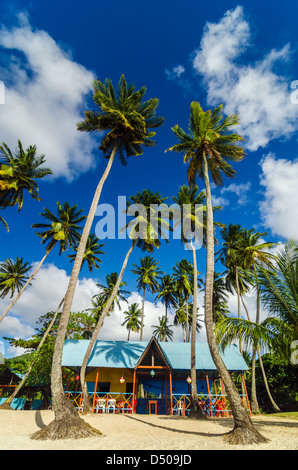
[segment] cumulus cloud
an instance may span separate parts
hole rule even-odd
[[[92,150],[96,147],[93,137],[76,131],[76,123],[82,119],[87,94],[91,91],[92,81],[94,77],[93,73],[74,61],[69,53],[65,52],[47,32],[33,28],[29,23],[26,15],[22,14],[19,17],[19,25],[8,29],[3,26],[0,30],[0,67],[1,79],[5,85],[5,105],[0,105],[0,125],[3,140],[14,150],[18,138],[26,146],[37,144],[38,154],[45,154],[47,163],[54,173],[53,177],[63,176],[70,180],[93,166]]]
[[[37,274],[31,286],[27,288],[23,294],[0,324],[0,335],[26,339],[34,334],[34,328],[39,317],[51,311],[55,311],[63,298],[67,289],[69,278],[65,270],[57,268],[54,264],[48,264],[43,266]],[[84,278],[78,282],[71,311],[81,311],[91,307],[91,299],[98,291],[95,279],[88,278]],[[0,311],[3,311],[10,304],[10,299],[6,297],[0,301]],[[33,263],[33,271],[37,263]]]
[[[291,51],[289,43],[279,50],[273,49],[265,56],[253,64],[240,64],[241,55],[251,46],[251,36],[249,23],[245,18],[243,8],[239,6],[233,10],[229,10],[218,23],[207,23],[204,32],[199,48],[193,53],[193,66],[196,72],[202,76],[207,92],[207,100],[210,105],[215,106],[222,102],[225,106],[224,110],[226,114],[238,113],[240,117],[240,124],[238,131],[246,140],[247,149],[253,151],[266,146],[270,140],[281,137],[289,137],[297,130],[298,107],[292,104],[289,91],[289,80],[274,72],[276,65],[284,63],[290,59]]]
[[[274,154],[269,154],[262,159],[260,163],[262,170],[260,178],[260,184],[265,187],[264,194],[264,200],[259,203],[260,212],[264,225],[270,229],[274,235],[277,235],[287,239],[291,238],[298,239],[298,207],[297,203],[298,199],[298,160],[292,161],[285,159],[277,159]]]

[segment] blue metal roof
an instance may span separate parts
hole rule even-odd
[[[88,367],[130,368],[134,368],[138,362],[149,342],[117,341],[96,341],[95,345],[88,362]],[[174,370],[190,370],[191,343],[177,342],[158,342],[168,362]],[[66,340],[64,345],[62,361],[62,366],[76,367],[80,367],[83,361],[88,346],[89,340]],[[232,345],[227,347],[224,353],[220,353],[229,371],[237,371],[248,370],[248,367],[236,345]],[[196,343],[196,370],[216,370],[207,343]]]

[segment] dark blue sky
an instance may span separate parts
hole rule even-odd
[[[293,80],[298,79],[297,62],[297,29],[298,3],[288,0],[238,2],[225,0],[209,2],[165,0],[139,1],[134,0],[84,1],[38,1],[1,2],[0,13],[3,26],[9,30],[19,23],[15,15],[25,11],[32,29],[45,31],[61,49],[70,54],[72,60],[91,72],[101,81],[108,77],[116,84],[121,74],[138,87],[145,85],[147,89],[146,97],[158,96],[160,103],[157,113],[166,117],[165,125],[157,131],[157,146],[146,150],[143,156],[130,158],[126,168],[116,161],[102,193],[101,201],[116,206],[118,195],[130,196],[145,188],[160,192],[165,196],[176,195],[181,184],[187,184],[186,171],[182,156],[165,150],[176,142],[171,127],[177,123],[187,130],[190,102],[198,99],[204,108],[214,105],[215,90],[212,96],[207,84],[208,75],[194,68],[193,61],[200,46],[207,23],[220,23],[227,11],[243,5],[242,23],[249,24],[250,35],[240,53],[227,57],[227,65],[232,63],[236,71],[250,66],[261,74],[263,69],[269,81],[274,73],[273,85],[289,92],[285,99],[290,99],[290,85]],[[258,203],[269,197],[269,179],[266,186],[260,185],[260,178],[265,170],[259,165],[263,156],[268,155],[294,162],[297,157],[297,133],[285,128],[283,133],[284,122],[281,118],[281,128],[270,122],[267,142],[253,150],[246,147],[246,159],[235,166],[237,177],[224,182],[224,186],[243,185],[243,193],[237,191],[237,187],[226,192],[216,188],[213,195],[225,200],[224,208],[215,218],[224,223],[238,223],[248,228],[255,226],[259,231],[268,231],[270,240],[283,241],[287,238],[271,224],[265,221]],[[14,207],[2,213],[11,228],[8,235],[1,229],[0,259],[22,257],[30,262],[38,261],[45,251],[30,225],[42,220],[39,215],[44,206],[55,212],[56,201],[75,203],[87,213],[94,190],[106,163],[99,152],[94,150],[96,165],[69,183],[63,175],[39,184],[42,202],[38,203],[25,195],[24,207],[19,214]],[[106,274],[120,269],[129,241],[111,240],[106,242],[101,271],[92,275],[102,281]],[[164,243],[154,255],[165,272],[170,272],[175,263],[184,257],[191,259],[190,253],[184,250],[179,241],[172,241],[167,247]],[[0,71],[6,79],[13,81],[11,54],[23,56],[15,49],[0,46]],[[290,44],[290,52],[287,59],[264,65],[263,60],[272,50],[280,51],[286,44]],[[56,251],[48,261],[70,274],[71,268],[65,254],[59,257]],[[130,272],[131,264],[125,275],[129,290],[135,290],[134,276]],[[198,252],[198,269],[205,272],[205,253],[203,249]],[[180,63],[185,68],[181,76],[168,76]],[[233,104],[237,103],[232,86],[223,104],[232,105],[228,99],[233,97]],[[142,253],[135,249],[130,261],[137,264]],[[268,113],[270,94],[267,89],[264,110]],[[0,115],[4,119],[9,102],[0,107]],[[0,140],[6,142],[8,135],[2,125]],[[288,124],[294,126],[297,112]],[[203,182],[198,180],[199,189],[204,189]],[[81,105],[80,112],[81,117],[86,106]],[[81,276],[90,276],[86,268]],[[92,107],[90,93],[86,99]],[[219,72],[216,78],[222,88]],[[272,97],[276,96],[277,88],[272,90]],[[17,125],[14,139],[19,137]],[[272,112],[278,113],[280,109],[273,108]],[[260,126],[264,125],[261,112]],[[227,37],[218,35],[223,42]],[[269,114],[263,119],[269,121]],[[241,203],[241,195],[246,197]]]

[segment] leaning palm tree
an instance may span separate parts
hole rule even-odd
[[[13,400],[17,395],[25,383],[38,357],[39,352],[47,338],[55,323],[59,313],[64,301],[64,297],[58,306],[54,315],[42,337],[34,353],[33,358],[23,378],[14,391],[5,403],[1,405],[1,408],[9,408]],[[81,268],[82,269],[85,263],[88,265],[89,273],[93,272],[93,268],[98,269],[101,262],[98,256],[100,254],[104,254],[101,250],[104,244],[98,244],[99,240],[94,235],[90,235],[87,244]],[[68,255],[72,262],[73,260],[73,255]]]
[[[42,434],[43,438],[63,438],[70,435],[74,432],[78,437],[90,436],[90,429],[78,419],[78,415],[69,404],[65,396],[63,387],[61,367],[63,347],[71,308],[84,251],[94,218],[104,183],[108,176],[117,153],[122,163],[126,164],[126,158],[143,154],[143,147],[150,147],[156,144],[152,138],[156,135],[150,129],[159,128],[163,123],[165,118],[156,116],[156,110],[159,104],[158,99],[154,98],[146,101],[142,101],[146,91],[145,86],[136,92],[134,85],[127,85],[126,80],[122,74],[116,91],[113,86],[112,81],[108,79],[103,83],[98,80],[93,82],[93,98],[98,110],[85,112],[85,120],[77,125],[78,131],[89,132],[98,132],[104,135],[99,148],[108,159],[108,163],[95,191],[80,242],[66,293],[55,344],[52,366],[51,383],[53,406],[55,413],[55,420],[49,426],[44,429]],[[41,437],[39,433],[36,437]]]
[[[38,187],[35,180],[46,176],[52,174],[52,170],[42,166],[45,162],[45,155],[37,157],[36,152],[36,146],[29,146],[25,151],[19,139],[18,145],[14,154],[7,145],[3,142],[0,148],[0,208],[18,205],[18,210],[22,209],[23,203],[24,191],[27,190],[33,199],[40,201],[41,199],[38,193]]]
[[[190,113],[189,134],[177,125],[172,129],[179,142],[168,150],[184,153],[184,160],[188,165],[188,175],[189,185],[193,185],[197,177],[203,178],[205,183],[207,212],[206,231],[207,258],[205,292],[205,321],[208,343],[213,360],[222,379],[230,402],[234,421],[234,429],[227,436],[229,442],[240,443],[264,442],[266,440],[254,427],[248,415],[237,390],[219,353],[217,346],[213,328],[212,309],[213,284],[214,272],[214,231],[213,216],[209,171],[215,184],[223,184],[222,172],[226,177],[234,177],[236,172],[228,162],[240,162],[244,157],[244,149],[237,144],[244,139],[238,134],[232,132],[232,128],[239,123],[238,115],[231,115],[223,118],[222,112],[223,104],[211,110],[204,112],[199,102],[191,102]]]
[[[133,263],[134,269],[130,270],[138,276],[137,279],[137,286],[138,290],[143,292],[142,311],[142,315],[140,333],[140,342],[143,338],[144,314],[145,298],[146,290],[152,293],[156,293],[159,287],[158,280],[163,273],[162,272],[159,267],[159,263],[152,257],[148,255],[141,259],[140,260],[140,267]]]
[[[137,332],[139,332],[141,328],[142,322],[140,319],[142,318],[142,311],[137,303],[134,303],[129,306],[127,311],[124,312],[125,316],[125,319],[121,326],[125,326],[128,331],[128,336],[127,341],[129,341],[131,332],[139,333]]]
[[[86,217],[81,215],[82,210],[78,210],[76,205],[71,207],[68,202],[67,202],[62,205],[57,201],[57,215],[53,214],[49,209],[45,208],[43,213],[40,214],[50,223],[41,223],[33,224],[32,227],[42,229],[41,231],[35,233],[42,239],[41,243],[46,245],[46,253],[26,282],[0,317],[0,322],[4,319],[7,314],[20,297],[25,290],[30,284],[55,246],[59,243],[59,255],[70,247],[77,244],[80,234],[81,227],[79,225]]]
[[[164,275],[161,280],[161,283],[159,287],[159,292],[155,300],[160,300],[165,307],[165,320],[167,323],[168,317],[168,310],[171,306],[176,307],[177,303],[176,296],[176,285],[174,279],[172,275]],[[166,337],[164,334],[164,341]]]
[[[152,325],[152,327],[156,329],[153,332],[153,336],[157,338],[160,341],[167,342],[168,340],[172,341],[173,339],[173,332],[170,327],[173,325],[168,325],[168,320],[166,316],[162,316],[164,317],[159,317],[159,325]]]
[[[0,297],[3,298],[10,294],[11,299],[14,295],[15,291],[19,292],[29,278],[26,274],[33,267],[27,262],[23,262],[23,258],[19,258],[17,257],[15,262],[11,259],[7,259],[0,264]]]
[[[163,198],[160,193],[153,193],[152,191],[145,190],[138,192],[136,196],[132,196],[127,202],[127,214],[134,217],[123,229],[127,229],[132,243],[124,259],[117,281],[109,298],[106,303],[89,343],[81,366],[80,377],[85,407],[84,412],[87,413],[93,410],[90,406],[88,390],[86,385],[85,376],[88,361],[101,328],[104,320],[110,310],[122,281],[123,276],[130,256],[134,248],[137,246],[143,251],[153,252],[154,248],[159,248],[161,243],[158,237],[165,236],[164,229],[170,229],[169,221],[163,219],[158,212],[154,213],[154,207],[159,206],[167,198]]]

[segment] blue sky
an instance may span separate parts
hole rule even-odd
[[[241,3],[227,0],[208,2],[166,0],[146,2],[138,1],[50,1],[1,2],[0,13],[2,24],[0,31],[0,78],[5,84],[5,104],[0,106],[0,139],[14,149],[19,137],[25,147],[36,143],[39,154],[44,154],[55,174],[39,184],[42,203],[25,196],[24,207],[19,214],[15,208],[8,209],[2,214],[10,226],[10,233],[1,228],[0,259],[21,257],[33,264],[43,257],[44,249],[30,225],[42,220],[39,215],[46,206],[53,212],[57,201],[77,204],[87,214],[94,190],[106,163],[97,149],[99,137],[77,133],[75,123],[82,119],[84,110],[92,108],[91,83],[94,77],[103,80],[108,77],[116,84],[123,72],[128,82],[147,87],[146,97],[159,97],[158,113],[166,117],[165,125],[157,131],[157,146],[146,150],[143,156],[130,159],[126,168],[116,161],[102,193],[101,201],[116,206],[119,195],[128,197],[145,188],[160,191],[165,197],[175,195],[182,184],[187,184],[186,169],[181,156],[164,150],[176,142],[171,127],[177,123],[187,130],[190,101],[197,100],[206,108],[224,104],[224,113],[238,112],[241,119],[239,131],[245,138],[246,158],[235,166],[237,177],[224,183],[223,188],[213,188],[214,203],[223,205],[224,209],[216,215],[217,220],[226,223],[238,223],[246,227],[268,232],[269,239],[278,242],[297,237],[298,223],[297,101],[292,82],[298,79],[297,22],[298,4],[291,1],[253,1]],[[71,270],[67,257],[56,252],[51,254],[46,265],[32,286],[0,326],[0,335],[26,337],[32,335],[37,316],[53,309],[59,302]],[[124,255],[129,245],[129,240],[107,240],[101,269],[91,275],[83,270],[74,309],[85,308],[91,295],[96,292],[96,280],[103,281],[106,274],[120,269]],[[176,262],[185,257],[192,259],[177,240],[160,248],[154,255],[165,272],[169,273]],[[148,328],[162,312],[162,307],[154,307],[152,297],[148,296]],[[136,287],[130,264],[125,275],[129,290],[135,293]],[[205,269],[205,251],[198,251],[198,268],[203,274]],[[136,250],[131,257],[131,263],[137,263],[142,253]],[[110,338],[115,324],[106,325],[105,336]],[[122,327],[115,336],[120,338],[126,333]],[[133,294],[129,302],[140,300],[137,294]],[[9,298],[0,301],[3,310]],[[203,190],[203,181],[198,181],[199,188]]]

